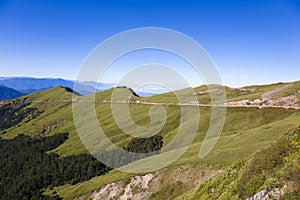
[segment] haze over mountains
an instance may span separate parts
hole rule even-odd
[[[23,96],[25,95],[25,94],[13,89],[8,87],[4,85],[1,85],[0,83],[0,101],[3,100],[8,100]]]
[[[28,94],[39,91],[48,89],[59,86],[73,88],[75,81],[73,80],[67,80],[60,78],[43,78],[21,77],[0,77],[0,85],[6,86],[6,88],[2,87],[0,89],[0,100],[8,100],[12,99]],[[75,91],[81,95],[85,95],[109,89],[116,86],[116,84],[108,83],[99,83],[92,81],[86,81],[84,82],[79,82],[78,85],[79,91]],[[161,90],[150,89],[146,90],[144,89],[135,91],[141,96],[150,96],[154,94],[161,93]]]
[[[28,94],[34,92],[51,88],[58,86],[73,88],[75,81],[71,80],[67,80],[59,78],[42,78],[22,77],[4,77],[0,79],[0,84],[4,85],[13,89],[17,90],[22,93]],[[82,88],[82,91],[77,91],[81,94],[84,95],[99,91],[101,91],[112,87],[115,84],[110,84],[91,82],[80,82],[80,88]]]

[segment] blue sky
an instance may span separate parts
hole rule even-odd
[[[91,0],[11,0],[0,0],[0,76],[60,77],[75,80],[80,66],[91,50],[104,40],[113,35],[129,29],[143,27],[162,27],[172,29],[183,33],[194,39],[203,46],[214,61],[220,73],[224,84],[235,87],[253,84],[260,84],[284,81],[300,80],[300,1],[294,0],[254,0],[250,1],[238,0],[210,0],[204,1],[180,0],[105,0],[101,1]],[[117,72],[124,70],[121,65],[106,78],[104,82],[114,82],[118,79]],[[193,85],[198,85],[198,80],[191,76],[190,78]],[[148,59],[157,55],[150,53]],[[133,59],[140,59],[137,54]],[[175,69],[181,67],[174,65]],[[167,55],[164,59],[170,59]]]

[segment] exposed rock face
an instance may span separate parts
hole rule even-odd
[[[144,199],[148,198],[151,194],[150,191],[147,191],[148,186],[153,177],[153,174],[149,174],[142,176],[138,176],[131,178],[129,183],[124,188],[124,184],[122,181],[106,185],[106,186],[102,187],[99,191],[95,191],[90,197],[94,200],[115,199],[117,198],[121,200],[134,199]]]
[[[267,194],[267,190],[263,190],[259,192],[258,193],[251,197],[246,199],[247,200],[262,200]]]
[[[225,105],[238,106],[279,106],[285,106],[287,107],[292,106],[296,107],[299,106],[300,91],[298,91],[286,97],[279,97],[278,99],[274,100],[270,99],[272,95],[268,94],[268,98],[257,99],[251,100],[247,99],[238,101],[234,101],[225,103]],[[264,96],[263,94],[262,96]]]
[[[258,193],[251,197],[246,199],[247,200],[261,200],[267,195],[267,191],[265,190],[263,190],[259,192]]]
[[[135,200],[148,199],[153,193],[161,192],[162,188],[171,188],[175,184],[180,182],[185,189],[188,190],[204,182],[213,176],[214,176],[223,172],[222,170],[217,170],[207,166],[194,166],[187,164],[188,165],[176,166],[172,167],[163,169],[154,173],[150,173],[143,176],[136,176],[126,180],[113,183],[104,186],[98,190],[88,194],[82,196],[76,199],[81,200],[85,199],[102,200]]]
[[[281,196],[285,193],[285,191],[287,188],[286,184],[283,188],[276,188],[270,191],[269,192],[265,189],[259,192],[253,196],[249,198],[245,199],[248,200],[279,200]]]

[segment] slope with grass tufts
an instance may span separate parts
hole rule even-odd
[[[207,165],[216,170],[224,169],[232,165],[236,162],[246,159],[253,153],[263,148],[276,140],[290,127],[300,122],[300,110],[281,108],[273,108],[239,107],[227,108],[227,112],[224,129],[218,142],[210,154],[203,159],[199,159],[198,154],[204,137],[207,131],[211,115],[211,107],[194,107],[200,111],[200,124],[195,139],[184,155],[169,167],[184,166],[188,164],[195,165]],[[11,139],[22,133],[32,136],[43,137],[66,132],[69,133],[69,138],[59,146],[51,151],[58,154],[60,157],[64,157],[81,154],[88,154],[77,134],[73,120],[72,107],[72,91],[66,89],[61,87],[57,87],[44,91],[42,91],[14,100],[14,102],[31,102],[22,109],[34,109],[38,114],[28,120],[25,118],[16,124],[1,131],[0,136],[4,139]],[[95,107],[99,123],[109,139],[115,144],[121,148],[127,146],[133,138],[122,131],[117,125],[113,117],[110,102],[104,102],[110,100],[113,90],[120,90],[130,97],[130,102],[174,102],[174,96],[170,93],[163,94],[145,98],[136,96],[132,91],[127,88],[116,88],[94,94],[96,102]],[[57,194],[62,197],[68,199],[77,197],[84,194],[99,190],[101,187],[111,183],[123,180],[127,180],[138,174],[130,174],[114,170],[102,176],[96,177],[89,180],[80,182],[75,185],[67,184],[52,188],[45,188],[47,194]],[[228,101],[259,98],[268,91],[273,91],[286,85],[290,85],[271,98],[278,98],[288,96],[300,90],[298,81],[294,83],[277,84],[262,86],[253,86],[237,89],[226,88],[228,97]],[[181,111],[179,106],[174,104],[162,105],[166,109],[167,119],[165,125],[158,134],[163,137],[163,146],[168,145],[176,135],[180,124],[180,117]],[[136,103],[129,104],[129,111],[134,122],[139,125],[144,126],[150,123],[149,110],[152,105]],[[200,101],[209,104],[209,94],[205,86],[194,88]],[[89,97],[75,96],[78,101],[83,101]],[[174,197],[182,194],[185,190],[180,190]],[[161,190],[169,186],[161,184]],[[254,191],[244,196],[253,195]],[[174,192],[178,185],[174,184]],[[161,194],[159,190],[156,194]]]
[[[291,200],[300,198],[300,176],[299,172],[300,168],[300,125],[296,128],[289,131],[266,147],[256,152],[246,160],[240,161],[230,167],[222,174],[212,179],[181,196],[177,198],[177,200],[184,199],[204,199],[221,199],[252,199],[256,197],[255,199],[284,199]]]

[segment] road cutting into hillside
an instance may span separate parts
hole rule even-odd
[[[300,108],[299,106],[286,106],[266,105],[236,105],[216,104],[207,104],[187,103],[170,103],[150,102],[146,102],[142,101],[138,102],[115,101],[110,101],[106,100],[98,101],[78,100],[45,100],[43,101],[27,101],[30,103],[84,103],[105,104],[122,104],[143,105],[148,105],[169,106],[186,106],[207,107],[216,107],[237,108],[255,108],[259,109],[266,108],[279,108],[292,109],[299,110]],[[6,100],[4,104],[0,104],[0,106],[11,102]]]
[[[242,105],[236,104],[234,105],[226,104],[230,102],[226,102],[222,104],[209,104],[189,103],[168,103],[156,102],[152,102],[138,101],[140,102],[133,101],[127,102],[129,101],[110,101],[106,100],[98,101],[78,100],[79,99],[71,100],[67,100],[61,99],[63,100],[56,99],[58,100],[52,100],[32,101],[28,101],[26,102],[33,103],[84,103],[105,104],[123,104],[144,105],[148,105],[169,106],[186,106],[207,107],[216,107],[237,108],[256,108],[260,109],[265,108],[279,108],[292,109],[299,110],[300,106],[292,106],[262,105]],[[0,107],[6,104],[8,104],[13,102],[15,101],[9,101],[8,100],[0,102]]]

